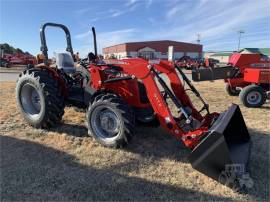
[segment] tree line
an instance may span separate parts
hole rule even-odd
[[[15,48],[12,46],[6,43],[2,43],[4,44],[0,44],[1,51],[2,50],[3,50],[5,54],[15,54],[20,53],[18,54],[23,54],[27,55],[32,56],[29,52],[25,51],[25,52],[19,48]]]

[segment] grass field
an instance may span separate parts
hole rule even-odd
[[[250,164],[250,173],[255,185],[244,193],[238,193],[228,188],[192,169],[187,158],[190,151],[160,128],[154,128],[141,127],[136,129],[136,134],[131,144],[125,150],[117,150],[102,147],[87,135],[87,131],[84,125],[84,113],[77,112],[72,108],[66,108],[62,125],[50,131],[32,128],[25,123],[16,107],[14,93],[15,83],[0,83],[0,103],[1,173],[1,201],[84,201],[88,200],[109,201],[125,201],[129,200],[142,201],[177,201],[181,200],[190,201],[204,201],[208,200],[215,201],[269,201],[269,169],[270,105],[269,100],[261,109],[249,109],[240,104],[238,97],[230,97],[224,91],[224,82],[204,82],[196,85],[209,104],[211,111],[224,111],[233,103],[239,104],[249,130],[253,143]]]

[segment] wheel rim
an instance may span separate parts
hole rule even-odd
[[[119,133],[120,129],[120,120],[118,115],[114,112],[112,108],[105,106],[97,106],[92,113],[90,120],[92,126],[93,132],[94,130],[95,135],[102,139],[110,139],[112,140],[116,138]]]
[[[247,95],[247,99],[248,103],[254,105],[259,104],[262,98],[262,96],[259,92],[253,91],[251,92]]]
[[[25,113],[32,118],[36,118],[40,113],[41,111],[40,96],[37,90],[33,85],[29,84],[25,84],[21,89],[20,98],[20,102],[21,100],[22,107]]]

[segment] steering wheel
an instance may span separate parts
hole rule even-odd
[[[88,68],[89,64],[88,58],[83,58],[85,59],[80,59],[78,63],[85,68]]]

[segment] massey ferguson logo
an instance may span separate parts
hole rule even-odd
[[[254,63],[250,65],[251,67],[260,68],[269,68],[270,66],[270,62],[268,63]]]
[[[268,57],[262,57],[260,60],[260,61],[265,62],[270,62],[270,58]]]

